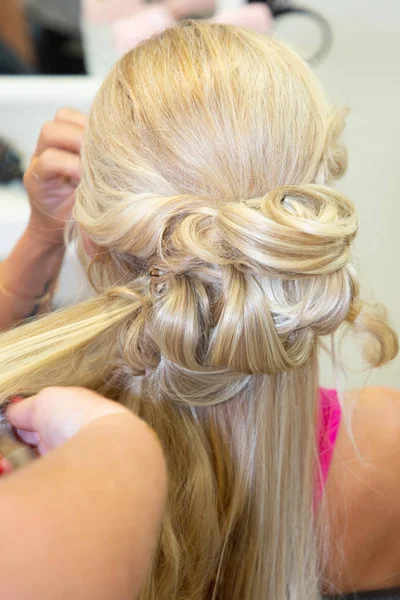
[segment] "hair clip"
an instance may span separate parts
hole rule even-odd
[[[153,277],[159,277],[162,275],[162,271],[158,268],[154,267],[152,267],[147,273],[148,276]]]

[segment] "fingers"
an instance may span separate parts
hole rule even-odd
[[[33,160],[25,176],[24,181],[25,185],[34,184],[32,180],[39,179],[42,183],[59,177],[71,180],[71,184],[77,184],[81,178],[81,161],[79,156],[58,148],[47,148],[40,156],[36,156]]]
[[[7,410],[7,417],[9,421],[15,428],[31,432],[36,432],[35,413],[36,396],[31,396],[31,397],[10,405]]]
[[[24,182],[30,197],[34,196],[36,188],[38,191],[38,185],[51,180],[53,183],[57,183],[57,178],[60,178],[60,186],[65,186],[65,179],[69,182],[72,188],[76,187],[81,178],[81,169],[80,152],[86,119],[86,115],[72,108],[62,108],[57,111],[54,120],[48,122],[42,127],[37,145],[30,165],[24,177]]]
[[[58,446],[75,435],[85,426],[101,417],[113,415],[117,413],[130,414],[127,409],[88,390],[80,388],[61,388],[56,387],[43,389],[34,396],[16,403],[12,403],[7,410],[8,421],[17,429],[22,440],[30,444],[37,445],[40,454],[44,454],[49,450]]]
[[[83,113],[75,109],[67,107],[62,107],[56,112],[55,117],[55,121],[64,121],[73,123],[82,127],[85,127],[87,122],[87,116]]]
[[[29,432],[38,432],[38,421],[43,420],[47,422],[53,422],[53,427],[57,423],[59,416],[64,425],[68,426],[68,417],[73,423],[73,428],[77,428],[77,422],[81,423],[83,414],[84,418],[93,412],[93,416],[99,416],[113,412],[121,412],[121,407],[89,390],[77,388],[49,387],[26,399],[11,403],[7,410],[7,418],[14,427]]]
[[[24,442],[29,445],[33,446],[37,446],[40,442],[40,437],[38,433],[34,432],[26,431],[21,429],[17,429],[18,437]]]
[[[44,124],[41,130],[37,146],[34,153],[34,157],[38,156],[48,148],[58,148],[72,153],[79,154],[80,152],[82,141],[84,128],[76,123],[54,120]]]

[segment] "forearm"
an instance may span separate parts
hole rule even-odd
[[[29,226],[10,254],[0,266],[0,329],[6,328],[21,320],[36,314],[47,305],[51,297],[62,263],[65,252],[64,246],[51,244],[46,240],[35,234],[34,230]]]
[[[47,600],[64,597],[79,600],[131,600],[137,596],[144,576],[150,565],[154,551],[165,498],[166,482],[165,466],[160,447],[147,427],[131,414],[103,417],[84,428],[77,436],[61,447],[0,482],[0,510],[2,529],[0,548],[0,596],[17,600]]]

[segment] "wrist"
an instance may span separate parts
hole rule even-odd
[[[63,244],[50,243],[49,240],[39,234],[36,228],[29,223],[24,232],[9,256],[0,264],[0,291],[6,295],[10,295],[23,304],[28,303],[36,304],[47,301],[47,296],[51,295],[53,284],[56,280],[65,252],[65,248]]]
[[[64,228],[62,223],[60,223],[60,230],[49,229],[43,224],[35,218],[32,215],[27,225],[24,236],[29,244],[36,249],[46,253],[61,252],[65,251],[64,234]]]

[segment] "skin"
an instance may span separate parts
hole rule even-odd
[[[341,424],[326,487],[325,502],[323,509],[323,520],[329,524],[330,536],[328,565],[324,579],[332,583],[326,591],[334,592],[338,590],[345,592],[380,589],[400,586],[400,554],[399,549],[400,523],[400,472],[398,468],[400,421],[400,391],[381,387],[371,387],[346,394],[345,409],[354,406],[351,426],[354,443],[343,419]]]
[[[48,388],[37,395],[10,408],[8,414],[11,423],[18,428],[24,438],[36,443],[42,458],[0,480],[1,539],[0,544],[0,597],[16,600],[52,600],[56,598],[73,598],[77,600],[132,600],[137,597],[144,579],[151,565],[165,503],[167,481],[165,464],[161,448],[153,432],[128,410],[87,390],[76,388]]]
[[[0,329],[5,329],[24,319],[46,310],[53,294],[65,252],[64,239],[65,224],[70,217],[74,201],[74,192],[81,176],[81,163],[79,154],[86,117],[78,111],[70,109],[59,109],[54,120],[47,123],[42,128],[36,149],[24,177],[24,184],[26,188],[31,208],[30,220],[24,233],[8,257],[0,265],[0,303],[2,310],[0,316]]]

